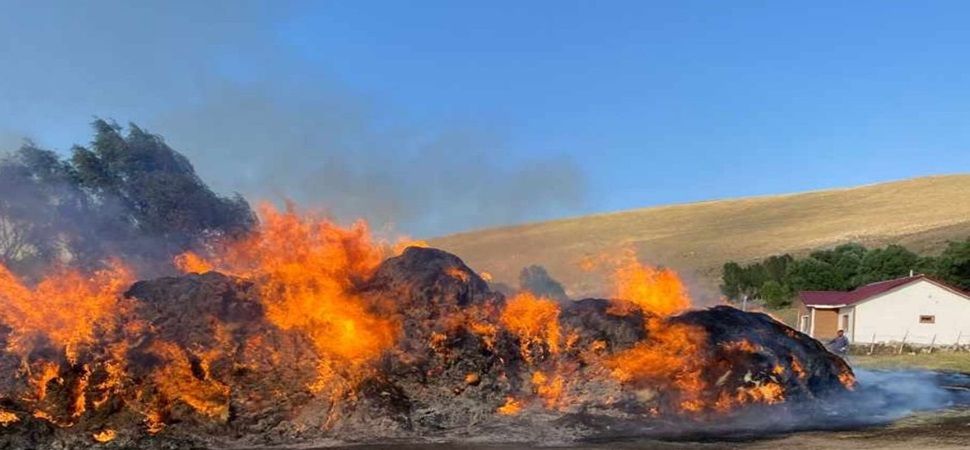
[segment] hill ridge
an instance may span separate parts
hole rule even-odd
[[[572,296],[603,294],[603,274],[584,272],[578,268],[581,259],[625,246],[634,246],[644,261],[676,268],[695,286],[694,292],[703,296],[716,296],[718,268],[727,260],[748,261],[783,252],[802,253],[852,240],[871,245],[901,243],[926,254],[937,251],[949,240],[970,237],[970,174],[946,174],[920,177],[851,187],[711,200],[649,207],[467,231],[431,239],[429,243],[459,255],[475,269],[489,272],[499,281],[515,285],[518,271],[525,265],[541,264],[563,282]]]

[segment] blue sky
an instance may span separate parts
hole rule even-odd
[[[142,124],[191,157],[204,177],[221,190],[237,190],[251,197],[288,197],[329,208],[342,217],[359,215],[421,236],[477,227],[671,203],[855,185],[930,174],[965,172],[970,168],[970,59],[964,57],[970,41],[970,4],[963,2],[647,2],[399,2],[239,3],[193,7],[191,2],[101,2],[82,5],[0,1],[0,145],[24,134],[58,150],[88,140],[87,124],[94,115]]]

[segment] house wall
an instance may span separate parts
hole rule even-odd
[[[855,330],[855,310],[854,306],[840,308],[838,311],[837,328],[843,330],[850,341],[854,343],[856,341]]]
[[[838,329],[839,310],[835,309],[822,309],[814,308],[814,322],[811,336],[820,340],[825,340],[834,338]]]
[[[959,336],[961,343],[970,343],[970,299],[925,280],[921,280],[854,305],[854,324],[852,337],[853,342],[862,343],[873,342],[898,342],[904,340],[909,343],[924,344],[934,343],[941,345],[955,344]],[[920,323],[920,316],[932,316],[934,323]]]
[[[810,334],[811,328],[811,313],[809,309],[800,301],[797,302],[798,310],[796,322],[792,327],[805,334]]]

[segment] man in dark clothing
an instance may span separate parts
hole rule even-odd
[[[837,335],[835,338],[828,342],[827,346],[830,351],[838,355],[844,359],[847,355],[849,346],[849,340],[844,334],[844,330],[838,330]]]

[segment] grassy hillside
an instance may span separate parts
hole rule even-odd
[[[650,208],[455,234],[431,240],[431,244],[457,254],[476,270],[490,272],[496,280],[516,286],[519,269],[530,264],[539,264],[564,283],[572,297],[603,293],[603,274],[583,271],[579,265],[584,258],[633,246],[644,261],[677,269],[688,281],[696,299],[716,298],[720,265],[729,260],[744,262],[783,252],[801,253],[854,240],[872,246],[900,243],[918,252],[935,252],[941,250],[946,241],[970,236],[970,174],[926,177],[860,187],[785,195],[745,198]]]

